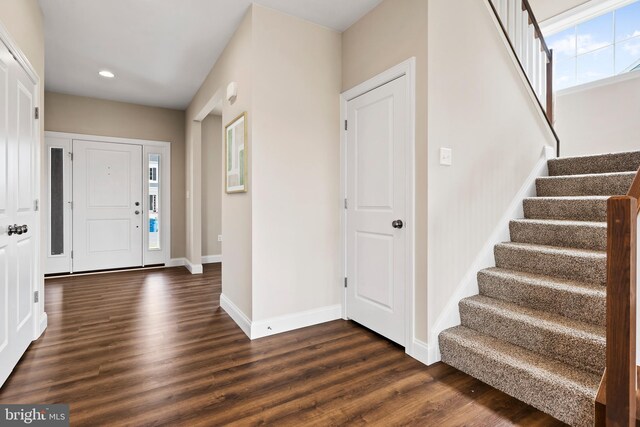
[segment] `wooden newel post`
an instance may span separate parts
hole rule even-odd
[[[607,281],[607,300],[606,397],[606,426],[624,427],[635,426],[636,420],[636,271],[637,219],[638,210],[636,197],[621,196],[608,199],[608,212]]]

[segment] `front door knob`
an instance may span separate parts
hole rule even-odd
[[[140,213],[139,209],[138,211],[137,209],[135,212],[135,215],[139,215]]]
[[[403,221],[401,220],[394,220],[392,223],[392,227],[398,229],[402,229],[404,225]]]

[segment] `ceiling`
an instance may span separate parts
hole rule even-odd
[[[45,81],[46,90],[64,93],[154,106],[181,109],[186,108],[233,34],[251,4],[251,0],[39,0],[44,16],[45,26],[46,70]],[[382,0],[257,0],[253,2],[342,32],[378,4]],[[97,72],[105,68],[116,74],[116,79],[103,79]]]

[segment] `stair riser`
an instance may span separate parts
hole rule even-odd
[[[563,200],[525,199],[523,203],[525,218],[530,219],[547,219],[566,220],[603,222],[607,220],[607,202],[605,199],[601,200]]]
[[[606,173],[636,171],[640,168],[640,152],[630,152],[626,153],[619,153],[597,156],[570,158],[553,159],[548,162],[549,170],[549,175],[554,176],[588,174]]]
[[[505,316],[502,312],[489,309],[463,300],[460,304],[460,313],[462,325],[480,332],[511,343],[540,354],[588,371],[598,374],[604,370],[606,346],[604,340],[594,340],[591,336],[583,337],[558,330],[547,329],[520,319]]]
[[[551,287],[545,287],[506,277],[495,276],[481,271],[478,275],[480,294],[489,297],[510,302],[533,309],[551,312],[572,319],[597,325],[604,326],[606,321],[606,297],[604,293],[595,295],[591,293],[584,293]]]
[[[535,376],[531,373],[497,358],[491,357],[477,352],[450,338],[446,333],[440,334],[440,346],[443,362],[460,370],[568,424],[579,427],[593,427],[593,420],[594,406],[593,399],[575,389],[567,387],[561,387],[550,378],[543,376]]]
[[[518,222],[510,222],[510,233],[512,242],[537,244],[551,246],[574,248],[605,251],[607,244],[607,232],[606,227],[599,227],[575,225],[537,224]]]
[[[537,193],[538,197],[586,196],[597,195],[609,196],[610,195],[622,195],[627,193],[633,180],[633,174],[628,174],[624,175],[594,176],[571,177],[539,178],[536,181]]]
[[[606,286],[606,256],[599,255],[587,256],[577,256],[554,253],[544,253],[513,248],[497,245],[494,250],[496,266],[501,268],[545,275],[570,280],[581,281]]]

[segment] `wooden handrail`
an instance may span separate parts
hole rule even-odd
[[[487,0],[497,20],[506,39],[529,86],[534,94],[539,107],[542,111],[550,129],[556,141],[556,155],[560,157],[560,140],[553,125],[554,121],[553,94],[553,64],[554,60],[553,51],[549,49],[534,13],[528,0],[521,0],[522,10],[527,12],[529,21],[534,28],[535,37],[540,41],[541,51],[545,52],[547,61],[545,70],[546,78],[546,95],[544,99],[547,107],[543,106],[542,102],[527,72],[510,36],[505,23],[492,0]]]
[[[596,425],[617,426],[635,426],[637,422],[638,400],[638,369],[636,360],[637,248],[637,226],[639,210],[640,188],[640,169],[636,174],[629,190],[625,196],[615,196],[608,199],[607,206],[607,269],[606,368],[596,401]]]

